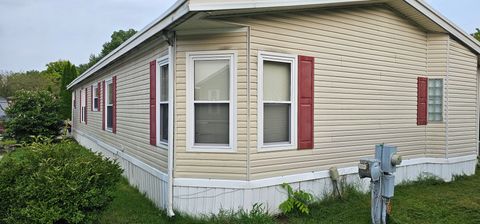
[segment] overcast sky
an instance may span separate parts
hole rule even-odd
[[[133,28],[139,30],[159,16],[176,1],[174,0],[0,0],[0,71],[8,71],[43,70],[46,63],[62,59],[66,59],[76,64],[87,63],[90,53],[99,53],[103,43],[110,40],[111,33],[116,30]],[[435,8],[469,33],[473,33],[476,27],[480,27],[480,0],[426,0]]]

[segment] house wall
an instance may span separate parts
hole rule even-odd
[[[448,71],[447,68],[448,60],[449,38],[449,34],[427,34],[427,78],[440,78],[444,79],[444,105],[447,105],[448,97],[446,96],[447,90],[446,80]],[[446,158],[446,121],[445,117],[447,114],[447,106],[443,107],[444,122],[431,122],[426,126],[426,155],[430,157],[442,158]]]
[[[332,166],[343,167],[354,166],[360,158],[373,156],[375,144],[386,143],[398,146],[401,155],[407,159],[424,157],[427,148],[426,137],[426,126],[416,126],[417,86],[417,77],[427,75],[427,33],[386,7],[380,6],[336,9],[252,16],[235,19],[235,21],[251,25],[252,45],[251,112],[256,115],[257,66],[257,57],[258,51],[278,52],[314,56],[316,61],[315,68],[314,143],[316,147],[312,150],[298,150],[267,152],[259,152],[256,146],[257,131],[251,128],[251,180],[327,169]],[[252,115],[251,127],[257,127],[257,117]]]
[[[448,146],[447,153],[449,158],[467,155],[477,154],[477,117],[478,113],[477,108],[477,104],[478,96],[477,91],[478,87],[477,64],[477,56],[454,39],[450,39],[450,44],[448,58],[449,63],[448,68],[449,73],[448,84]]]
[[[246,41],[247,36],[245,32],[229,32],[227,33],[220,33],[200,35],[179,35],[177,38],[176,50],[175,105],[175,158],[174,177],[181,177],[205,178],[226,179],[234,179],[241,180],[246,178],[246,164],[247,158],[246,154],[247,134],[247,95],[246,50],[247,46]],[[187,142],[186,129],[191,127],[186,126],[187,117],[186,113],[187,109],[186,72],[186,52],[209,51],[217,51],[219,50],[232,50],[237,52],[237,86],[236,95],[237,101],[236,105],[237,121],[236,138],[237,140],[235,152],[221,152],[217,153],[205,152],[197,152],[187,151]]]
[[[77,130],[89,135],[106,144],[123,152],[164,173],[167,173],[167,150],[149,145],[149,126],[150,122],[149,111],[149,84],[150,80],[149,71],[149,62],[167,54],[168,54],[168,47],[165,42],[158,38],[148,41],[135,50],[99,72],[95,76],[84,81],[75,88],[77,106],[73,114],[73,120],[74,134]],[[114,75],[117,75],[117,134],[102,130],[102,112],[97,112],[91,111],[91,91],[90,86],[106,79]],[[81,123],[79,117],[80,109],[79,105],[80,93],[80,88],[88,88],[88,94],[87,105],[88,109],[87,118],[87,124]],[[101,110],[104,110],[103,103],[101,99]]]

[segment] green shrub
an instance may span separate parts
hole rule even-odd
[[[59,111],[59,102],[53,95],[53,94],[47,91],[27,91],[21,90],[16,92],[13,103],[5,110],[8,118],[6,125],[6,136],[21,141],[31,142],[30,136],[40,136],[54,137],[58,135],[62,124],[58,111]]]
[[[281,186],[287,191],[288,195],[288,196],[287,200],[280,204],[279,207],[283,214],[288,214],[295,211],[295,212],[299,212],[303,214],[309,214],[310,210],[309,206],[313,201],[313,195],[307,192],[300,190],[293,191],[292,187],[286,183],[283,183]]]
[[[58,144],[34,144],[7,154],[0,162],[0,223],[94,223],[99,214],[108,206],[112,199],[112,195],[121,176],[119,165],[107,159],[103,159],[98,155],[94,154],[72,141],[68,142],[64,141]]]

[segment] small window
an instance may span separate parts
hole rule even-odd
[[[168,144],[169,138],[168,134],[169,130],[169,69],[168,60],[163,62],[159,62],[159,90],[159,128],[159,137],[161,143]]]
[[[234,92],[234,75],[235,67],[234,63],[235,53],[218,54],[200,53],[193,53],[189,55],[189,79],[191,84],[189,86],[190,90],[189,103],[191,107],[190,113],[193,115],[190,119],[190,124],[193,129],[190,140],[192,148],[209,149],[221,148],[228,149],[233,149],[234,129]]]
[[[96,85],[92,85],[92,98],[93,106],[92,104],[93,108],[92,107],[93,111],[98,111],[99,105],[99,95],[98,86]]]
[[[86,93],[86,89],[82,89],[80,90],[81,104],[81,108],[80,106],[81,112],[81,122],[84,123],[85,123],[86,113],[87,108],[86,107],[87,103],[86,100],[87,102]]]
[[[277,149],[283,149],[294,148],[296,143],[296,76],[296,56],[279,54],[267,53],[259,53],[259,119],[259,141],[260,147],[266,148],[271,147]]]
[[[106,113],[105,114],[106,126],[106,130],[111,131],[112,131],[113,123],[113,85],[112,80],[107,80],[106,83],[106,98],[105,109]]]
[[[428,117],[429,121],[435,122],[439,122],[443,121],[443,79],[429,79],[428,82]]]

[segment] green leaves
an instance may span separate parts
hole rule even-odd
[[[299,190],[294,191],[291,186],[286,183],[284,183],[280,186],[287,191],[288,196],[287,200],[280,204],[279,209],[283,212],[281,213],[288,214],[297,211],[303,214],[309,214],[310,212],[309,206],[313,201],[313,195],[309,193]]]
[[[104,159],[73,142],[64,142],[55,145],[49,144],[35,144],[8,154],[0,162],[0,218],[0,223],[94,223],[99,214],[112,201],[112,195],[117,183],[121,177],[121,170],[117,164],[110,160]]]
[[[5,134],[9,137],[21,141],[30,142],[34,140],[29,136],[39,136],[54,137],[58,135],[61,127],[63,126],[62,121],[58,113],[59,108],[58,99],[51,93],[47,91],[30,91],[20,90],[15,95],[14,102],[5,111],[8,117],[6,124],[6,130]]]

